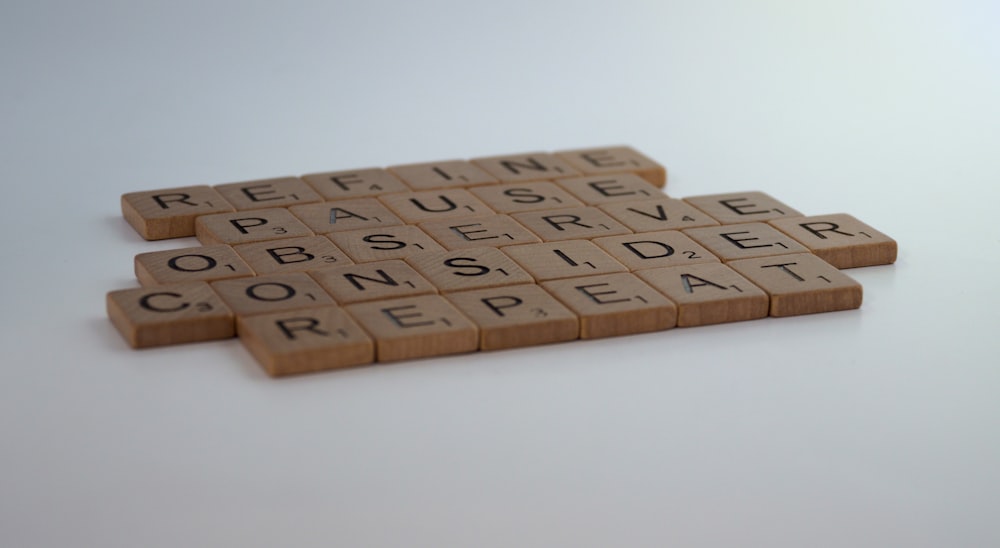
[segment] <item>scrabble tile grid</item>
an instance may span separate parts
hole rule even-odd
[[[122,198],[123,217],[147,240],[196,236],[203,246],[138,254],[134,271],[142,287],[107,294],[108,317],[134,348],[237,337],[272,376],[433,356],[623,335],[718,323],[860,308],[862,287],[838,269],[894,263],[896,242],[847,214],[807,216],[763,193],[746,192],[675,199],[665,195],[666,168],[629,147],[534,153],[324,173],[209,186],[192,186],[126,194]]]

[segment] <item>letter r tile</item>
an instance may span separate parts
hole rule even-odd
[[[768,221],[771,225],[797,240],[819,257],[839,269],[891,264],[895,262],[897,254],[897,244],[893,239],[850,215],[844,214],[833,214]]]
[[[206,185],[201,185],[130,193],[124,194],[121,198],[121,207],[125,220],[146,240],[156,240],[195,236],[195,220],[198,216],[216,213],[232,212],[236,210],[214,189]]]

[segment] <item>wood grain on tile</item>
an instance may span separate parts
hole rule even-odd
[[[109,292],[106,299],[107,314],[112,323],[133,349],[229,338],[235,335],[234,314],[206,282],[187,282],[177,284],[120,290]]]
[[[419,192],[392,194],[378,197],[382,202],[407,223],[414,224],[432,220],[487,216],[496,214],[488,206],[465,189],[445,189]]]
[[[198,217],[195,222],[195,234],[202,245],[223,244],[231,245],[314,235],[312,231],[286,209],[282,208],[267,209],[207,215]]]
[[[541,284],[544,289],[553,295],[581,318],[581,339],[590,339],[648,332],[668,329],[676,325],[677,311],[675,304],[631,273],[619,273],[596,276],[549,281]]]
[[[385,169],[377,168],[365,168],[363,169],[334,171],[308,174],[301,177],[307,183],[326,200],[336,200],[372,197],[385,194],[412,190],[400,180]]]
[[[442,246],[418,227],[410,225],[404,225],[377,229],[367,229],[352,231],[330,233],[327,236],[350,256],[356,263],[362,263],[394,259],[401,259],[410,255],[426,251],[445,251]]]
[[[212,282],[212,288],[238,316],[308,308],[318,306],[336,304],[332,297],[317,284],[310,276],[303,272],[294,272]]]
[[[634,173],[656,186],[661,188],[665,186],[667,177],[666,169],[660,164],[636,150],[627,146],[608,147],[570,150],[555,152],[558,156],[564,159],[579,171],[587,175],[604,175],[616,173]]]
[[[724,264],[716,262],[687,265],[639,271],[635,274],[667,297],[678,306],[678,327],[687,327],[750,320],[767,317],[769,312],[769,297],[764,291]]]
[[[518,222],[536,234],[544,241],[558,241],[580,239],[590,239],[606,236],[633,233],[629,229],[600,210],[592,207],[551,210],[516,213],[512,215]]]
[[[499,183],[498,179],[469,161],[459,160],[442,161],[391,166],[387,169],[414,190],[423,190],[453,188],[463,188],[477,185]]]
[[[832,214],[768,221],[771,225],[800,242],[816,255],[839,269],[891,264],[895,262],[897,254],[897,242],[890,237],[848,214]]]
[[[353,264],[351,259],[325,236],[308,236],[306,237],[294,238],[238,245],[233,248],[249,265],[259,275],[304,271],[342,265]]]
[[[540,238],[525,228],[508,215],[494,215],[494,216],[466,219],[429,221],[419,224],[420,228],[446,248],[450,250],[489,246],[493,247],[540,242]]]
[[[626,267],[592,242],[585,240],[568,240],[560,242],[553,242],[505,247],[501,250],[527,271],[537,281],[543,281],[566,278],[587,276],[629,271]]]
[[[701,210],[722,224],[737,224],[755,222],[760,222],[787,217],[799,217],[803,214],[763,192],[753,191],[685,197],[686,202]]]
[[[451,251],[422,253],[409,256],[405,260],[441,291],[442,293],[510,285],[521,283],[533,283],[534,279],[509,257],[496,248],[485,247]]]
[[[449,302],[438,294],[360,303],[346,306],[346,310],[368,333],[376,341],[376,361],[386,362],[477,351],[479,345],[478,328]]]
[[[597,205],[620,202],[631,202],[639,200],[660,199],[665,197],[661,190],[644,179],[634,174],[628,173],[607,175],[575,177],[559,180],[555,183],[588,205]]]
[[[375,198],[359,198],[353,199],[302,205],[290,207],[289,211],[299,219],[316,234],[327,234],[333,232],[403,225],[404,222]]]
[[[770,315],[778,317],[853,309],[860,308],[862,301],[862,286],[850,277],[811,253],[795,254],[733,261],[727,264],[770,295]]]
[[[236,211],[219,193],[209,186],[201,185],[128,193],[121,196],[122,213],[127,222],[146,240],[155,240],[195,236],[195,218],[201,215]]]
[[[597,206],[603,211],[617,220],[636,233],[666,230],[676,230],[708,226],[715,226],[720,224],[712,218],[684,201],[665,197],[644,200],[608,203]]]
[[[632,271],[654,268],[711,262],[719,262],[718,257],[678,230],[663,231],[599,238],[593,240],[594,243]]]
[[[725,262],[739,259],[807,252],[806,248],[789,236],[764,223],[748,223],[688,229],[682,232],[706,248]]]
[[[437,288],[402,260],[388,260],[322,269],[309,273],[340,305],[369,301],[438,293]]]
[[[522,284],[513,286],[450,293],[444,296],[480,328],[480,350],[494,350],[576,340],[579,334],[579,321],[576,315],[539,286],[532,284]]]
[[[322,197],[304,181],[297,177],[275,178],[215,185],[214,189],[239,211],[282,207],[323,201]]]
[[[498,212],[507,214],[528,211],[546,210],[573,207],[581,207],[585,204],[557,185],[549,182],[533,182],[528,183],[493,185],[484,186],[468,189],[478,197],[492,209]]]
[[[470,161],[483,169],[502,182],[526,182],[550,180],[582,174],[573,168],[563,159],[555,155],[542,152],[475,158]]]
[[[210,281],[251,276],[255,276],[255,272],[229,245],[211,245],[143,253],[135,256],[134,267],[136,278],[144,286],[197,281]]]

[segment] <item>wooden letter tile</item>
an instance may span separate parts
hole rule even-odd
[[[472,186],[497,183],[498,179],[470,162],[461,160],[444,161],[414,164],[400,165],[389,167],[389,171],[402,180],[410,187],[415,190],[424,190],[450,188],[462,188]]]
[[[281,207],[323,201],[323,198],[301,179],[297,177],[284,177],[218,185],[214,187],[223,197],[239,211]]]
[[[421,223],[419,227],[446,248],[450,250],[489,246],[496,247],[528,243],[536,243],[541,241],[536,235],[529,231],[507,215],[494,215],[496,216],[456,220],[440,220]]]
[[[627,267],[632,271],[654,268],[720,261],[716,256],[681,232],[671,230],[630,235],[616,236],[595,239],[593,242]]]
[[[701,210],[723,224],[735,224],[766,221],[786,217],[799,217],[803,214],[768,195],[762,192],[748,191],[744,192],[696,196],[684,198],[685,201]]]
[[[533,283],[533,278],[505,254],[494,247],[450,251],[421,253],[409,256],[405,260],[439,289],[442,293],[528,283]]]
[[[534,182],[530,183],[491,185],[473,188],[469,190],[495,211],[508,214],[526,211],[532,211],[584,206],[585,205],[562,188],[553,183],[547,182]]]
[[[478,347],[478,328],[445,299],[437,295],[421,296],[361,303],[347,306],[346,310],[375,340],[377,361],[385,362],[476,351]]]
[[[334,200],[349,199],[378,196],[382,194],[411,191],[411,189],[386,170],[379,168],[366,168],[364,169],[326,172],[303,175],[302,179],[327,200]]]
[[[590,339],[663,330],[676,326],[677,309],[674,303],[629,272],[543,282],[541,286],[556,297],[581,318],[581,339]]]
[[[255,276],[255,271],[228,245],[212,245],[144,253],[136,255],[134,261],[135,276],[143,286],[197,281],[211,281],[232,278]]]
[[[687,327],[757,319],[768,316],[769,298],[765,292],[722,263],[703,263],[639,271],[636,275],[664,294],[678,306],[678,327]]]
[[[113,291],[107,294],[106,302],[109,319],[132,348],[140,348],[230,338],[235,335],[234,314],[205,282],[189,282],[161,286]]]
[[[309,273],[339,304],[348,304],[368,301],[438,293],[437,289],[411,267],[401,260],[387,260],[323,269]]]
[[[520,265],[537,281],[543,281],[629,271],[626,267],[592,242],[585,240],[568,240],[560,242],[553,242],[505,247],[501,250]]]
[[[558,241],[580,239],[590,239],[606,236],[624,234],[632,234],[630,230],[610,217],[599,209],[590,207],[525,212],[512,215],[518,222],[546,241]]]
[[[739,259],[807,252],[806,248],[787,235],[764,223],[747,223],[736,225],[725,225],[684,230],[685,234],[712,252],[725,262]]]
[[[494,350],[575,340],[579,334],[579,321],[576,315],[540,287],[531,283],[513,286],[461,292],[447,294],[446,298],[479,327],[481,350]]]
[[[145,240],[155,240],[195,236],[195,218],[201,215],[236,211],[218,192],[206,185],[129,193],[125,194],[121,197],[121,205],[124,218]]]
[[[609,175],[576,177],[555,182],[588,205],[596,205],[619,202],[631,202],[639,200],[664,198],[665,196],[660,189],[639,176],[630,173]]]
[[[897,244],[893,239],[850,215],[844,214],[832,214],[770,221],[769,224],[792,237],[804,245],[820,258],[840,269],[891,264],[895,262],[897,254]]]
[[[582,174],[573,168],[564,160],[554,155],[540,152],[533,153],[477,158],[470,160],[475,164],[491,174],[502,182],[525,182],[550,180]]]
[[[481,201],[465,189],[447,189],[419,192],[394,194],[382,196],[379,199],[407,223],[414,224],[427,221],[442,219],[455,219],[469,217],[489,216],[495,213]]]
[[[709,216],[684,201],[665,197],[655,199],[624,202],[617,202],[600,205],[600,209],[614,218],[636,233],[666,230],[675,230],[708,226],[715,226],[720,224]]]
[[[354,320],[342,309],[336,306],[327,306],[302,310],[286,311],[238,318],[237,326],[240,340],[270,375],[279,376],[362,365],[374,362],[375,357],[374,342]]]
[[[238,244],[305,236],[313,236],[312,232],[286,209],[282,208],[268,209],[208,215],[198,217],[195,222],[195,234],[202,245],[223,244],[234,245]]]
[[[796,254],[733,261],[727,264],[770,294],[770,316],[780,317],[860,308],[862,301],[862,286],[857,282],[828,263],[810,253]]]
[[[352,260],[325,236],[308,236],[304,237],[237,245],[234,249],[251,267],[259,275],[273,274],[314,270],[327,267],[353,264]]]
[[[416,226],[404,225],[379,229],[367,229],[352,231],[331,233],[327,235],[357,263],[362,263],[394,259],[401,259],[413,254],[428,251],[444,251],[443,247],[432,238]]]
[[[301,272],[277,274],[212,282],[212,288],[238,316],[266,313],[307,308],[324,305],[337,304],[308,274]]]
[[[325,234],[333,232],[403,225],[403,221],[394,214],[375,198],[361,198],[295,206],[288,208],[292,213],[313,231],[317,234]]]
[[[656,186],[661,188],[665,186],[667,177],[666,168],[631,147],[621,146],[563,151],[555,153],[581,172],[587,175],[604,175],[616,173],[634,173]]]

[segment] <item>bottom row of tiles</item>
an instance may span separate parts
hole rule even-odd
[[[272,376],[449,354],[606,337],[777,316],[787,316],[859,308],[863,292],[859,283],[810,253],[663,268],[489,288],[340,305],[317,305],[250,315],[234,314],[207,282],[196,282],[109,292],[107,302],[109,318],[134,348],[228,338],[236,335]],[[274,296],[267,299],[279,302],[284,296]]]

